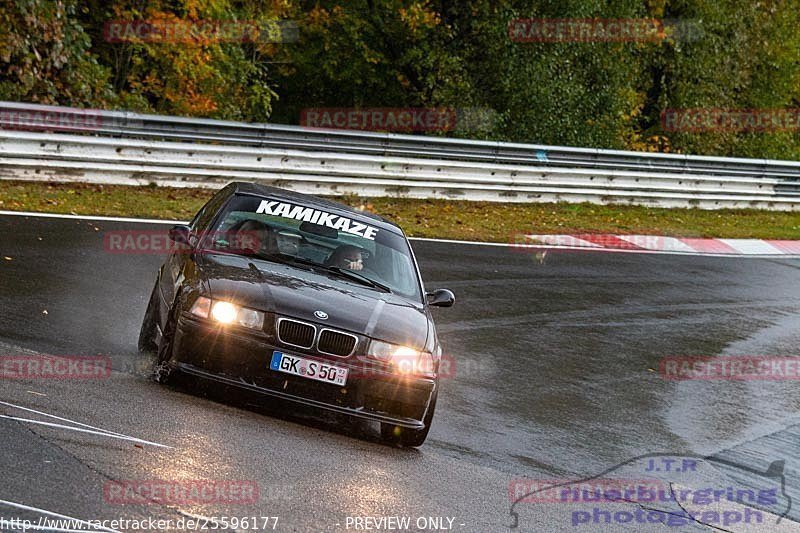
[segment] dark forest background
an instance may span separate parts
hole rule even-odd
[[[797,108],[800,94],[800,3],[796,1],[672,0],[631,1],[567,0],[514,1],[506,0],[354,0],[346,2],[279,0],[263,2],[252,0],[3,0],[0,4],[0,99],[7,100],[253,121],[298,124],[301,109],[319,107],[452,107],[475,120],[447,135],[531,143],[765,158],[799,159],[800,139],[797,127],[782,131],[674,132],[663,128],[660,114],[667,109],[710,108],[748,110]],[[509,38],[509,21],[521,18],[657,19],[665,24],[659,39],[619,42],[517,42]],[[251,20],[269,29],[279,19],[278,36],[232,43],[198,37],[185,42],[110,42],[103,30],[111,20]]]

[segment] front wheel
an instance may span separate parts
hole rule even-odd
[[[178,298],[170,311],[158,348],[156,358],[153,369],[153,379],[157,382],[163,384],[170,382],[174,374],[174,370],[169,362],[172,356],[174,335],[175,335],[176,325],[177,320],[176,315]]]
[[[398,444],[404,447],[420,447],[425,441],[430,429],[436,405],[438,394],[438,389],[434,394],[427,412],[423,420],[425,427],[421,429],[412,429],[387,423],[381,423],[381,436],[383,441],[394,444]]]
[[[155,341],[159,322],[159,309],[158,280],[157,280],[150,297],[145,313],[138,340],[138,349],[140,353],[153,353],[157,351],[158,347]]]

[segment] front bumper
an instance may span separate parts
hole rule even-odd
[[[214,323],[182,313],[176,329],[170,366],[186,373],[282,399],[355,417],[393,424],[412,429],[424,429],[423,421],[437,386],[436,379],[400,376],[373,368],[365,373],[363,364],[353,357],[345,358],[306,353],[302,351],[278,345],[273,337],[265,333],[223,328]],[[274,350],[284,352],[350,369],[346,385],[342,387],[272,370],[268,366]]]

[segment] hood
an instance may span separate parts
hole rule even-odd
[[[423,305],[392,294],[381,292],[348,280],[288,265],[228,254],[206,254],[198,258],[201,274],[207,284],[212,298],[225,299],[241,305],[330,327],[418,349],[424,349],[430,325]],[[320,320],[314,316],[315,311],[322,311],[328,314],[328,320]]]

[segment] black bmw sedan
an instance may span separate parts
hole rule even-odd
[[[390,221],[329,201],[272,187],[236,182],[224,187],[199,211],[189,225],[177,225],[169,233],[176,246],[159,271],[144,318],[139,339],[139,350],[156,352],[155,379],[164,383],[179,372],[323,409],[380,422],[383,439],[406,446],[420,446],[431,428],[438,392],[438,375],[442,352],[429,308],[454,304],[453,293],[445,289],[425,293],[413,252],[402,230]]]

